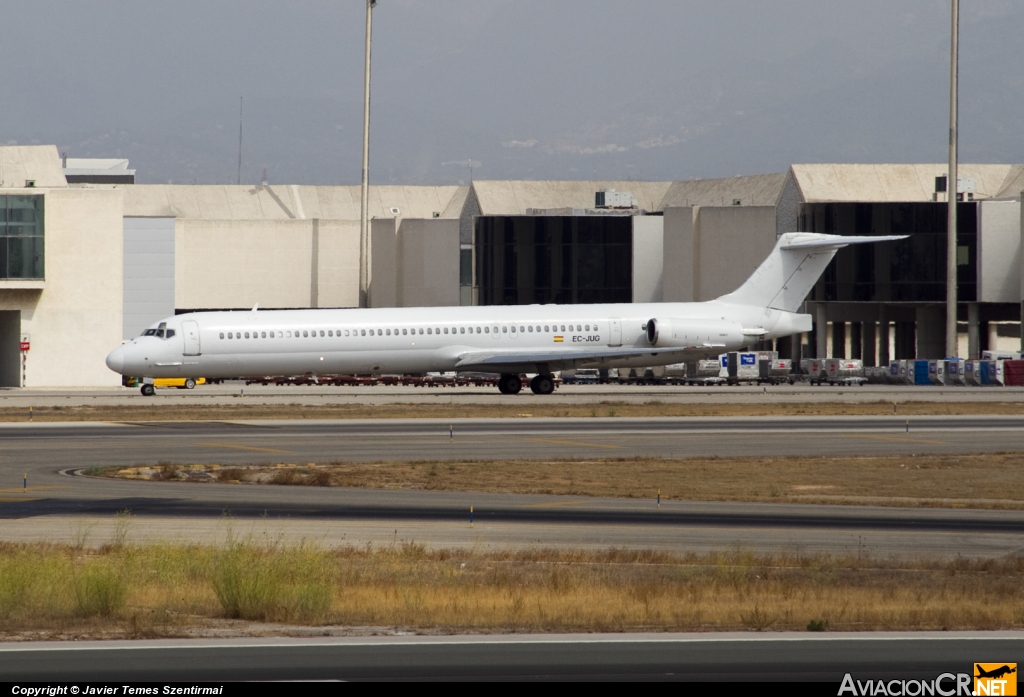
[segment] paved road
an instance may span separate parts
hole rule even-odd
[[[221,385],[198,387],[194,390],[160,389],[154,398],[142,397],[137,389],[116,387],[88,389],[0,389],[0,408],[21,408],[49,406],[111,405],[136,406],[245,404],[304,405],[349,404],[373,405],[384,404],[510,404],[524,407],[536,404],[597,404],[601,402],[711,404],[740,403],[829,403],[915,401],[938,402],[1024,402],[1024,387],[959,387],[868,385],[861,387],[838,387],[805,385],[710,387],[632,385],[564,385],[550,396],[538,396],[527,390],[515,396],[502,395],[493,387],[439,387],[435,388],[392,386],[359,387],[246,385],[239,381]]]
[[[786,505],[664,502],[659,511],[652,500],[530,496],[401,490],[331,489],[117,481],[60,475],[61,470],[99,465],[150,462],[302,462],[331,459],[391,459],[667,455],[937,452],[1021,449],[1023,417],[984,418],[917,417],[909,434],[887,418],[802,418],[778,419],[625,419],[440,421],[96,424],[0,425],[0,496],[0,539],[69,539],[77,535],[74,521],[85,516],[96,522],[95,541],[110,533],[114,514],[129,509],[136,517],[140,537],[209,537],[211,525],[228,513],[236,520],[259,521],[267,533],[295,537],[315,537],[329,544],[410,540],[437,546],[495,546],[646,547],[698,552],[737,546],[762,551],[869,552],[888,555],[955,554],[986,557],[1022,552],[1023,512]],[[22,474],[28,473],[30,490],[21,492]],[[467,526],[470,506],[474,507],[474,527]]]
[[[44,682],[296,680],[464,679],[533,680],[546,679],[704,681],[819,681],[837,690],[846,672],[858,680],[934,679],[943,673],[972,673],[974,661],[1018,663],[1024,654],[1024,632],[977,633],[860,634],[657,634],[329,638],[325,639],[205,640],[0,644],[0,675],[7,681]]]

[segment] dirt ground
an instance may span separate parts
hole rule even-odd
[[[613,401],[573,405],[554,404],[550,405],[400,403],[380,404],[240,404],[219,405],[167,404],[147,406],[91,405],[61,407],[53,406],[34,408],[0,408],[0,422],[107,421],[178,421],[288,419],[520,418],[525,417],[545,418],[628,417],[789,416],[793,415],[850,416],[891,415],[894,411],[893,402],[881,401],[854,403],[776,403],[686,404],[655,401],[636,403]],[[905,401],[896,406],[899,416],[938,415],[1024,415],[1024,402],[947,402]]]
[[[745,501],[1024,510],[1024,455],[1017,453],[992,454],[860,457],[629,459],[378,462],[280,463],[268,466],[169,465],[89,470],[89,474],[122,478],[247,484],[393,488],[656,499],[659,491],[663,500]]]

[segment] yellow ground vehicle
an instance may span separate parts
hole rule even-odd
[[[206,384],[206,379],[201,377],[199,378],[157,378],[153,380],[154,387],[175,387],[179,389],[192,389],[197,385],[201,385]],[[125,377],[122,384],[127,387],[138,387],[141,383],[137,378],[131,377]]]

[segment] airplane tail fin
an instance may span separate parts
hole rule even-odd
[[[796,312],[839,248],[852,244],[870,243],[903,239],[907,236],[847,236],[800,232],[783,233],[772,252],[743,285],[735,291],[719,298],[720,302],[764,307],[789,312]]]

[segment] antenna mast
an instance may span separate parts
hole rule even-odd
[[[237,175],[237,184],[240,185],[242,158],[242,131],[243,101],[243,97],[240,95],[240,105],[239,128],[238,164]]]

